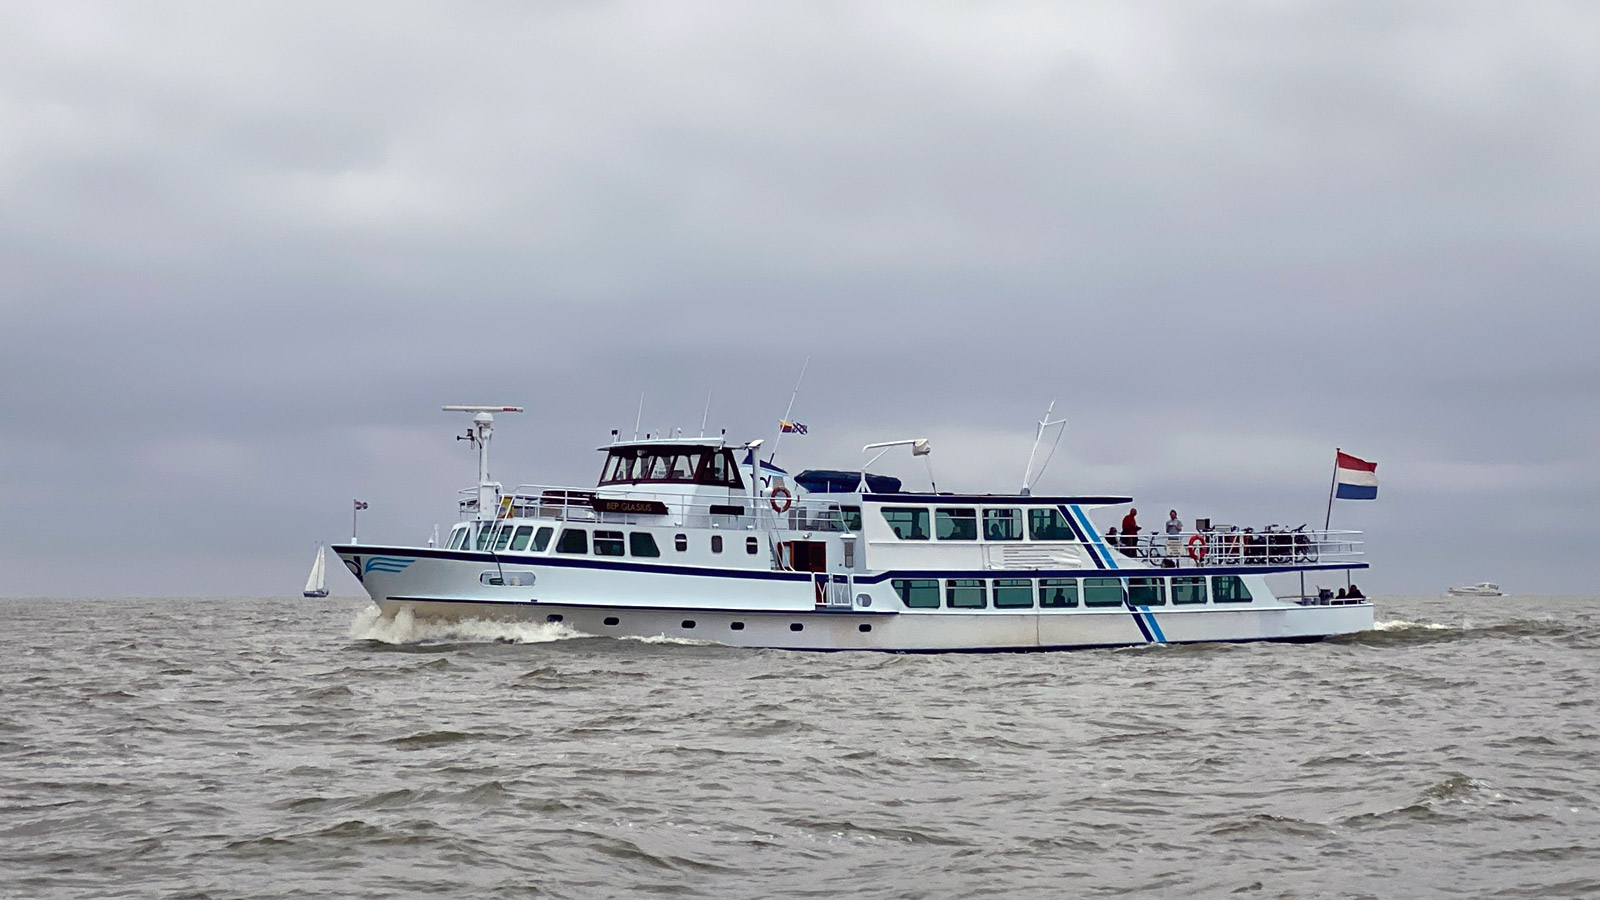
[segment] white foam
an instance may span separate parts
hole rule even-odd
[[[638,636],[626,635],[618,636],[618,640],[636,641],[648,644],[658,644],[704,646],[718,646],[718,642],[707,640],[674,637],[670,637],[663,634],[648,636]]]
[[[588,636],[559,623],[466,619],[453,621],[417,619],[411,610],[404,608],[391,617],[386,616],[375,606],[367,606],[357,613],[350,627],[350,637],[359,640],[374,640],[391,644],[408,644],[429,641],[443,641],[541,643]]]
[[[1402,620],[1377,621],[1374,625],[1374,631],[1395,631],[1416,629],[1417,630],[1448,630],[1451,626],[1434,623],[1422,623]]]

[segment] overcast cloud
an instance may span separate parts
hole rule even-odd
[[[1128,3],[79,3],[54,0],[0,8],[0,595],[286,595],[299,589],[315,541],[347,539],[351,498],[367,499],[363,539],[423,541],[476,471],[445,403],[518,403],[530,411],[500,423],[494,475],[505,482],[593,483],[609,428],[631,432],[641,390],[646,428],[698,427],[709,390],[712,430],[770,439],[804,359],[812,359],[794,414],[812,434],[784,439],[780,461],[794,468],[855,466],[865,441],[928,435],[941,489],[1014,490],[1038,416],[1053,397],[1072,424],[1039,490],[1131,492],[1151,525],[1169,509],[1245,524],[1320,520],[1335,446],[1379,462],[1381,500],[1335,506],[1334,524],[1369,531],[1372,591],[1426,591],[1491,578],[1518,592],[1594,592],[1582,548],[1600,495],[1600,302],[1600,6],[1579,2]],[[921,485],[921,465],[886,457],[885,468]]]

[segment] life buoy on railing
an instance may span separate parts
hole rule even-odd
[[[1203,535],[1197,534],[1193,534],[1189,539],[1187,543],[1187,553],[1191,559],[1197,562],[1203,562],[1208,550],[1206,539]]]
[[[784,487],[780,486],[772,489],[770,496],[770,504],[773,511],[780,514],[788,511],[792,505],[792,496],[789,490]]]

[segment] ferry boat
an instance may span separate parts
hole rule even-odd
[[[479,480],[458,499],[460,520],[436,546],[341,544],[332,548],[387,618],[407,612],[419,619],[492,619],[557,623],[589,635],[680,638],[741,647],[807,650],[938,651],[1022,651],[1221,641],[1306,641],[1372,629],[1375,615],[1370,601],[1335,599],[1329,591],[1276,594],[1268,577],[1364,569],[1359,532],[1254,533],[1210,527],[1149,539],[1146,546],[1112,546],[1091,524],[1090,510],[1131,503],[1126,496],[951,493],[904,489],[901,480],[865,471],[787,471],[758,456],[761,440],[732,445],[725,437],[611,437],[594,487],[522,485],[508,491],[488,476],[494,414],[521,411],[518,407],[451,406],[475,414],[465,437],[477,447]],[[926,440],[870,445],[928,453]]]
[[[1504,596],[1499,584],[1484,582],[1475,585],[1454,587],[1449,588],[1447,594],[1454,596],[1483,597],[1499,597]]]

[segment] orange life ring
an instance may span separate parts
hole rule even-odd
[[[780,514],[788,511],[792,505],[792,496],[789,490],[784,487],[780,486],[772,489],[770,496],[770,504],[773,511]]]
[[[1199,534],[1194,534],[1189,539],[1187,543],[1187,553],[1191,559],[1197,562],[1203,562],[1208,550],[1206,540],[1204,536]]]

